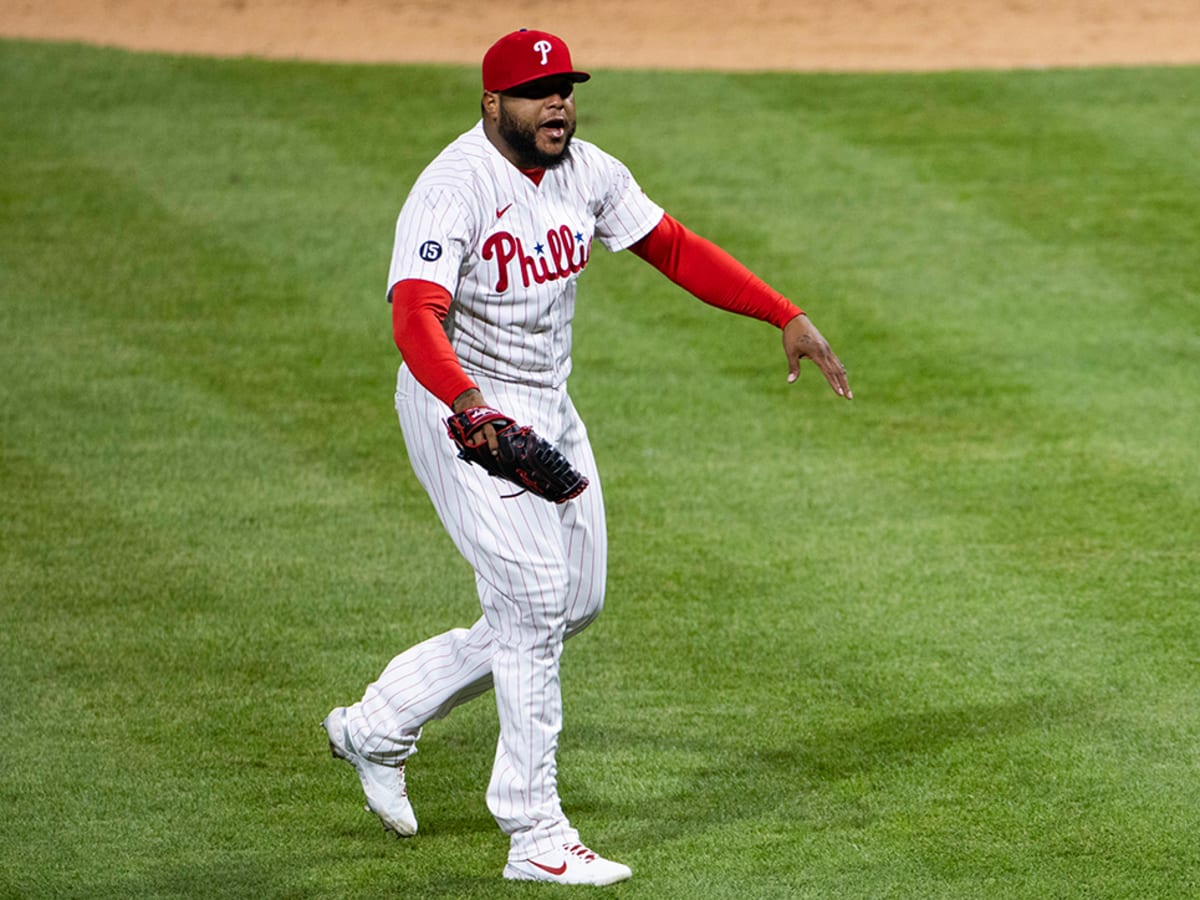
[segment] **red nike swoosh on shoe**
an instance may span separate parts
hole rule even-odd
[[[559,867],[551,867],[537,862],[533,860],[528,860],[531,864],[541,869],[554,876],[561,876],[567,871],[567,862],[564,860]]]
[[[496,215],[497,219],[501,218],[508,210],[514,204],[510,203],[504,207],[496,209]]]

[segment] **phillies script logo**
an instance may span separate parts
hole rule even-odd
[[[533,248],[533,256],[527,253],[521,240],[504,230],[490,236],[483,245],[481,257],[485,260],[497,259],[498,273],[495,289],[500,294],[508,289],[512,275],[511,266],[515,262],[525,287],[566,278],[583,270],[589,259],[588,247],[581,232],[573,232],[567,225],[547,231],[545,242],[539,242]]]

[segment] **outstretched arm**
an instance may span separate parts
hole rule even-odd
[[[800,359],[810,359],[816,364],[834,391],[847,399],[852,398],[844,367],[820,333],[803,312],[784,296],[773,289],[720,247],[692,232],[668,215],[664,215],[659,224],[647,235],[630,248],[637,255],[656,267],[675,283],[710,305],[769,322],[782,329],[784,349],[789,368],[788,383],[794,382],[798,377]]]

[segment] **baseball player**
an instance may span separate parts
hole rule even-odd
[[[623,163],[591,144],[576,138],[575,86],[591,76],[575,69],[564,40],[544,31],[522,30],[501,37],[483,57],[481,121],[446,147],[418,178],[398,216],[388,284],[396,343],[402,355],[394,401],[412,466],[456,546],[473,567],[482,615],[473,625],[434,636],[395,657],[357,703],[332,710],[324,723],[333,754],[356,767],[370,809],[397,835],[414,835],[418,825],[406,793],[405,769],[426,722],[446,716],[453,708],[494,688],[501,728],[486,801],[511,843],[504,878],[576,884],[606,884],[630,878],[630,868],[589,850],[562,810],[557,788],[556,749],[563,717],[558,667],[564,641],[596,619],[604,600],[607,548],[601,484],[586,430],[567,393],[576,287],[597,239],[610,251],[630,249],[702,301],[779,326],[792,383],[803,357],[814,361],[838,396],[852,397],[844,367],[805,314],[718,247],[688,230],[646,196]],[[556,504],[512,486],[461,460],[445,424],[451,413],[495,411],[529,426],[559,449],[587,480],[586,490]],[[474,443],[497,450],[495,429],[482,427]]]

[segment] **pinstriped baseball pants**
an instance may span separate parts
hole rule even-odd
[[[501,730],[487,796],[488,806],[503,831],[510,835],[510,859],[525,859],[579,839],[562,810],[557,790],[556,749],[563,718],[558,666],[564,639],[582,629],[599,615],[604,599],[607,548],[603,503],[594,458],[583,426],[565,389],[552,390],[477,379],[487,403],[551,440],[591,482],[577,499],[556,505],[530,494],[507,497],[518,489],[459,459],[443,425],[448,409],[413,379],[406,366],[400,368],[395,402],[412,466],[455,544],[474,569],[482,617],[469,628],[453,629],[423,642],[396,656],[350,711],[348,721],[355,746],[375,762],[397,763],[413,753],[423,725],[494,687]]]

